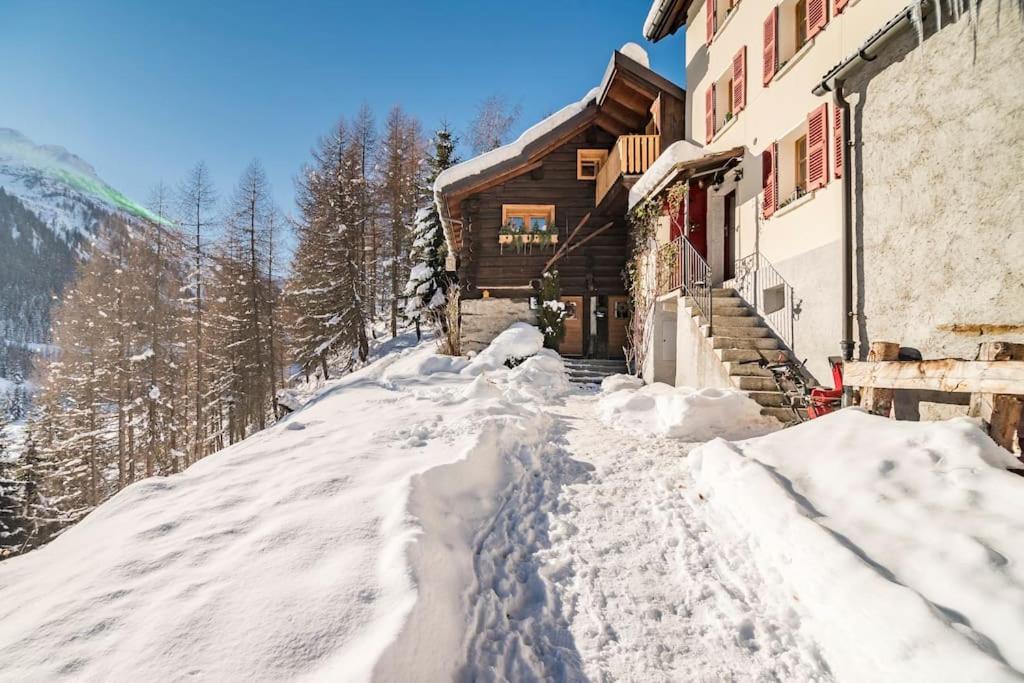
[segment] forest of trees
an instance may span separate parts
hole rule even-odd
[[[53,311],[50,334],[59,353],[35,378],[40,387],[25,426],[24,449],[15,463],[4,458],[4,430],[0,427],[0,558],[37,546],[133,482],[150,476],[171,474],[270,425],[279,415],[278,392],[291,383],[332,377],[366,362],[375,338],[395,336],[412,326],[442,331],[447,291],[454,285],[445,269],[446,248],[431,189],[436,174],[455,163],[456,135],[445,125],[428,139],[417,120],[396,106],[379,126],[366,105],[349,121],[340,121],[318,141],[296,180],[296,214],[287,218],[274,203],[265,171],[257,160],[245,168],[234,189],[221,201],[205,165],[199,162],[177,188],[155,187],[148,206],[161,223],[109,216]],[[469,134],[497,145],[507,136],[511,114],[495,118],[493,103],[484,108]]]

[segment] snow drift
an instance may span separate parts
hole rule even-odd
[[[980,681],[1019,680],[1024,667],[1024,646],[1019,638],[1024,622],[1024,479],[1005,470],[1017,462],[966,418],[942,423],[895,422],[850,409],[787,430],[736,444],[716,440],[693,451],[688,459],[702,495],[694,504],[705,507],[720,526],[745,539],[766,571],[777,573],[814,622],[814,630],[837,677],[842,680],[903,681]]]
[[[598,413],[605,423],[618,428],[649,434],[657,434],[687,441],[704,441],[717,437],[740,439],[764,434],[781,426],[776,420],[760,415],[760,406],[748,398],[744,392],[729,389],[674,387],[659,382],[641,386],[623,376],[614,376],[605,379],[602,385],[603,394],[598,405]]]
[[[484,559],[498,567],[510,560],[499,543],[482,559],[476,540],[508,490],[540,463],[537,454],[552,444],[552,421],[536,413],[534,370],[561,373],[561,361],[546,355],[526,362],[513,371],[503,366],[505,357],[540,350],[525,330],[513,330],[475,360],[475,374],[458,374],[467,361],[437,356],[426,344],[390,355],[324,389],[284,421],[173,476],[146,480],[129,486],[46,547],[0,564],[0,680],[174,680],[188,678],[211,680],[366,680],[386,647],[396,648],[389,665],[397,680],[416,680],[422,673],[399,667],[429,661],[442,680],[476,661],[460,643],[479,601],[463,594]],[[432,657],[404,658],[396,654],[432,641],[452,645]],[[490,660],[518,661],[513,653],[492,653]],[[493,613],[506,609],[504,601],[493,596]],[[557,393],[557,379],[547,386],[545,396]]]

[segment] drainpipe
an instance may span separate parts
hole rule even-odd
[[[842,112],[843,168],[842,184],[843,188],[842,220],[843,230],[842,246],[843,274],[842,288],[843,336],[840,344],[843,360],[848,361],[853,360],[854,343],[853,338],[853,322],[855,314],[853,307],[853,203],[852,153],[854,148],[851,134],[852,124],[851,108],[844,92],[844,81],[837,80],[834,87],[835,104]]]

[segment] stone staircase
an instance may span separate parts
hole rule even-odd
[[[582,386],[599,386],[604,378],[616,374],[622,374],[628,372],[625,360],[607,359],[588,359],[563,357],[564,364],[571,383]]]
[[[733,385],[747,392],[750,398],[762,406],[762,414],[774,417],[786,424],[795,420],[793,410],[786,406],[785,396],[779,389],[770,371],[760,367],[755,363],[745,364],[741,362],[765,358],[773,362],[791,357],[770,329],[734,289],[713,289],[713,331],[709,326],[708,321],[690,296],[683,297],[682,304],[699,325],[715,354],[724,366]]]

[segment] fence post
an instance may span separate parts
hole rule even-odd
[[[895,390],[871,387],[866,387],[862,393],[862,406],[870,413],[887,417],[890,416]],[[867,359],[869,362],[898,360],[900,344],[890,342],[872,342]]]
[[[1013,453],[1015,439],[1019,442],[1021,449],[1024,450],[1024,402],[1020,397],[1000,394],[971,394],[969,416],[980,417],[984,422],[991,438],[1000,446]],[[1024,360],[1024,345],[1005,342],[988,342],[979,344],[978,361]]]

